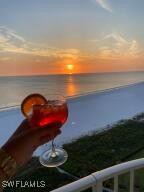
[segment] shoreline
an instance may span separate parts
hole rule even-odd
[[[137,82],[129,84],[118,86],[110,88],[108,88],[101,90],[97,90],[84,93],[80,94],[78,94],[70,96],[66,96],[64,97],[68,100],[70,100],[81,97],[88,96],[95,94],[99,94],[104,93],[111,91],[113,91],[119,89],[126,88],[132,86],[133,86],[144,83],[144,81],[139,81],[141,82]],[[4,111],[7,111],[15,109],[19,109],[20,107],[20,105],[16,104],[15,105],[5,106],[0,106],[0,113]]]
[[[93,91],[81,94],[79,94],[71,96],[68,96],[65,98],[72,99],[80,97],[87,96],[94,94],[98,94],[107,92],[112,91],[123,88],[126,88],[130,86],[135,86],[135,85],[144,83],[144,81],[139,81],[141,82],[137,82],[129,84],[118,86],[110,88],[108,88],[101,90]]]

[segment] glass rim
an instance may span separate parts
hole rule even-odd
[[[33,104],[32,109],[33,107],[46,106],[59,106],[65,104],[67,104],[66,100],[59,100],[55,101],[55,100],[51,100],[49,101],[54,101],[52,104],[52,102],[50,103],[46,103],[34,105]]]

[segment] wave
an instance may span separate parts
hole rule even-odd
[[[15,109],[19,109],[20,107],[20,105],[12,104],[8,104],[10,105],[1,105],[0,108],[0,112],[3,111],[7,111]]]

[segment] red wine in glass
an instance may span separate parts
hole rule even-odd
[[[42,127],[47,125],[53,123],[57,122],[62,124],[62,125],[66,122],[68,115],[68,110],[67,105],[66,103],[55,100],[51,101],[47,101],[49,102],[47,104],[39,105],[34,105],[32,110],[32,114],[30,118],[29,117],[29,121],[31,125],[31,127]]]
[[[30,126],[33,128],[43,128],[43,127],[52,123],[61,123],[61,126],[65,123],[68,117],[68,109],[66,101],[64,98],[64,97],[57,95],[49,95],[47,96],[48,100],[45,104],[35,105],[33,105],[31,113],[29,117]],[[52,141],[52,148],[46,151],[41,155],[39,159],[41,164],[47,167],[56,167],[61,165],[67,160],[68,156],[67,152],[64,149],[60,148],[56,148],[54,144],[54,141]],[[55,128],[55,127],[56,126],[52,127]]]

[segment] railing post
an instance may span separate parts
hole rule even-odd
[[[114,178],[114,192],[118,192],[118,175],[115,175]]]
[[[103,182],[100,181],[99,183],[98,181],[96,185],[92,187],[92,192],[102,192],[103,190]]]
[[[134,192],[134,170],[132,170],[134,169],[130,170],[130,192]]]
[[[92,192],[97,192],[96,187],[97,186],[92,186]]]

